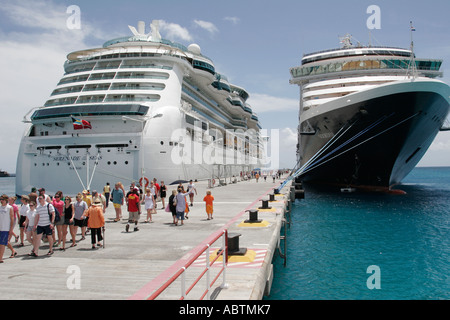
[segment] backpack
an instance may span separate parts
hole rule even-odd
[[[57,208],[53,206],[54,208],[55,215],[54,224],[58,223],[60,220],[60,214]],[[51,214],[49,210],[49,205],[51,204],[48,204],[47,207],[50,220],[51,223]]]

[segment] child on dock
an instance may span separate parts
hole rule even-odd
[[[206,195],[203,200],[206,204],[206,212],[208,217],[207,220],[209,220],[213,219],[212,214],[213,216],[213,204],[214,198],[211,194],[211,192],[212,191],[208,190],[206,191]]]

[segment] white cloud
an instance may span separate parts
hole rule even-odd
[[[299,107],[299,103],[298,99],[283,98],[271,96],[266,94],[251,93],[248,102],[251,106],[254,111],[258,113],[268,112],[275,111],[297,111]]]
[[[296,161],[296,147],[298,139],[297,133],[297,129],[288,128],[284,128],[280,130],[280,168],[294,168]]]
[[[165,33],[165,38],[172,39],[176,40],[191,41],[193,40],[193,38],[187,29],[183,27],[178,24],[172,23],[167,22],[163,20],[160,20],[160,31],[164,33]]]
[[[11,20],[18,25],[25,27],[31,27],[37,29],[45,29],[52,30],[66,27],[65,26],[67,17],[65,7],[61,7],[61,10],[55,10],[55,6],[52,4],[40,1],[31,1],[17,0],[19,1],[3,2],[0,10],[5,11]]]
[[[201,28],[207,31],[212,35],[213,35],[219,32],[219,31],[215,25],[213,23],[201,20],[194,20],[194,23]]]
[[[268,143],[265,150],[266,154],[267,165],[264,167],[270,167],[271,169],[278,168],[293,168],[296,162],[296,154],[297,136],[296,129],[285,127],[287,128],[273,129],[263,129],[261,132],[262,135],[268,137]]]
[[[237,25],[240,21],[240,18],[236,17],[225,17],[224,20],[227,21],[231,22],[233,25]]]
[[[10,172],[15,171],[17,153],[21,137],[26,127],[21,122],[24,116],[33,108],[43,105],[63,73],[63,66],[67,54],[72,51],[87,47],[86,38],[99,36],[99,32],[83,20],[80,30],[71,30],[67,28],[66,22],[70,14],[66,13],[67,7],[48,1],[21,1],[2,2],[0,10],[6,13],[13,31],[7,31],[3,30],[0,34],[0,75],[2,90],[0,97],[0,106],[2,113],[0,131],[0,149],[9,151],[2,156],[1,168]]]
[[[442,133],[442,134],[437,136],[437,137],[430,147],[429,150],[432,151],[449,151],[450,153],[450,133]]]

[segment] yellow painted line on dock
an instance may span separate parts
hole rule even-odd
[[[256,257],[256,252],[253,250],[248,249],[245,255],[230,255],[228,258],[228,263],[234,263],[241,262],[250,263],[254,261]],[[217,255],[217,251],[214,252],[214,253],[210,255],[210,261],[214,260]],[[221,256],[216,260],[219,261],[223,261],[223,257]]]
[[[270,224],[268,223],[270,222],[263,220],[260,222],[249,222],[243,221],[237,225],[239,226],[237,227],[266,227]]]
[[[277,212],[277,209],[276,208],[264,209],[259,209],[258,207],[258,212],[275,212],[273,213]]]

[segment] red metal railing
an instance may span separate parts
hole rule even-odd
[[[204,248],[199,250],[195,255],[169,279],[147,299],[150,300],[154,300],[163,292],[175,281],[181,276],[181,293],[180,300],[183,300],[200,281],[206,273],[206,289],[201,296],[200,299],[201,301],[206,295],[208,300],[210,299],[210,292],[212,287],[222,273],[223,273],[223,279],[221,287],[226,287],[226,271],[228,260],[228,247],[227,243],[228,233],[226,228],[215,235],[207,244],[206,243]],[[186,291],[186,270],[206,251],[206,263],[205,268],[189,287]],[[221,256],[223,261],[222,267],[212,281],[210,283],[210,268]],[[215,258],[210,261],[210,249],[211,245],[221,238],[222,236],[222,247],[218,250]]]

